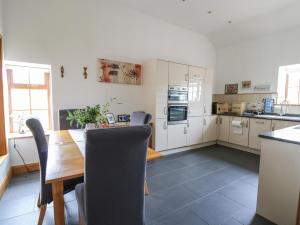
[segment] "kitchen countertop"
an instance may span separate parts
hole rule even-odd
[[[298,125],[299,126],[295,126],[274,131],[265,133],[259,135],[259,137],[269,139],[295,144],[296,144],[300,145],[300,126]]]
[[[287,116],[271,115],[253,115],[255,116],[247,115],[243,115],[227,114],[223,114],[218,116],[226,116],[241,117],[250,118],[259,119],[276,120],[290,121],[295,122],[300,122],[300,116]]]

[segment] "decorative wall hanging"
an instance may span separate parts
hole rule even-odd
[[[142,75],[142,65],[140,64],[135,64],[123,62],[109,60],[107,59],[98,59],[98,64],[100,71],[99,78],[99,82],[115,83],[128,84],[137,85],[141,85]]]
[[[61,78],[64,78],[64,67],[62,65],[60,68]]]
[[[87,67],[83,67],[84,72],[83,73],[84,79],[87,79],[87,74],[88,76],[87,70],[88,68]]]
[[[238,94],[238,84],[226,84],[225,87],[225,94]]]
[[[251,81],[242,81],[242,89],[250,89],[251,87]]]

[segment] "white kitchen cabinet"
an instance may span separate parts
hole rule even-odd
[[[235,144],[243,146],[248,146],[249,137],[249,128],[250,120],[249,118],[237,117],[231,117],[230,120],[229,139],[229,143]],[[238,121],[242,124],[241,133],[238,133],[235,129],[233,125],[233,121]]]
[[[206,69],[205,74],[205,80],[204,97],[204,115],[211,115],[212,113],[212,105],[213,87],[213,80],[214,82],[213,75],[213,70],[209,69]]]
[[[169,85],[173,85],[188,86],[188,65],[181,64],[172,62],[170,62],[169,65]]]
[[[204,97],[205,91],[205,74],[206,70],[204,68],[192,66],[189,66],[189,72],[188,99],[188,105],[189,107],[188,112],[188,116],[203,116],[204,112],[204,103],[205,95]]]
[[[160,151],[167,150],[168,148],[168,130],[167,119],[156,119],[155,122],[155,130],[154,134],[155,134],[154,144],[154,148],[156,151]]]
[[[258,135],[265,132],[271,131],[271,120],[259,119],[252,119],[251,117],[250,122],[249,141],[249,147],[255,149],[260,150],[261,148],[261,140]]]
[[[187,145],[194,145],[199,144],[203,142],[203,116],[199,117],[188,117],[188,121],[187,128],[188,126],[187,135]]]
[[[293,126],[300,125],[300,122],[285,121],[281,120],[272,120],[272,131],[282,129]]]
[[[229,142],[229,140],[230,118],[229,116],[218,116],[218,121],[217,136],[217,140],[227,142]]]
[[[174,125],[168,125],[168,139],[168,149],[170,149],[182,147],[187,145],[187,124],[178,124]]]
[[[156,118],[167,118],[167,110],[168,92],[168,77],[169,63],[165,61],[159,60],[157,62],[157,70],[156,95]]]
[[[203,140],[204,144],[205,142],[216,141],[217,137],[217,127],[218,129],[217,120],[217,116],[213,115],[211,116],[206,116],[204,117],[203,126]]]

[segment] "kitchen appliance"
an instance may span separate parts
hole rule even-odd
[[[228,113],[229,110],[228,103],[220,103],[214,102],[213,104],[213,108],[212,110],[213,114],[223,114]]]
[[[246,110],[247,103],[245,102],[241,102],[239,103],[232,103],[231,112],[238,115],[243,115],[243,114]]]
[[[270,98],[264,98],[263,101],[263,113],[267,114],[271,114],[274,113],[274,103],[275,103],[274,99]]]
[[[253,103],[247,103],[246,110],[247,111],[244,111],[243,115],[247,116],[251,116],[258,115],[262,114],[263,110],[263,104],[260,102],[255,102]]]
[[[169,104],[168,107],[168,124],[170,125],[179,124],[183,124],[187,123],[188,105],[186,104]]]
[[[177,86],[169,86],[168,91],[168,104],[187,104],[188,102],[188,91],[187,87]]]

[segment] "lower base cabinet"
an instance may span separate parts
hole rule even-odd
[[[225,142],[229,142],[229,133],[230,121],[230,117],[228,116],[219,116],[218,118],[217,138],[217,140]]]
[[[254,149],[259,150],[261,149],[261,141],[259,137],[259,134],[266,132],[271,131],[271,126],[272,122],[271,120],[257,119],[250,119],[250,123],[249,142],[249,147]]]
[[[155,122],[155,131],[154,144],[154,148],[156,151],[160,151],[167,150],[168,148],[168,130],[167,119],[156,119]]]
[[[201,144],[203,141],[203,124],[204,118],[202,117],[189,117],[187,127],[188,125],[187,136],[187,145],[192,145]]]
[[[217,137],[217,121],[217,116],[206,116],[204,117],[203,126],[203,141],[204,143],[214,141],[216,141]]]
[[[237,117],[231,117],[230,122],[229,139],[229,143],[235,144],[237,145],[244,146],[248,147],[248,143],[249,127],[249,118]],[[239,132],[239,129],[235,128],[234,121],[236,121],[240,122],[241,126],[241,132]]]
[[[175,125],[168,125],[167,140],[168,145],[168,149],[170,149],[182,147],[187,145],[187,124],[177,124]]]

